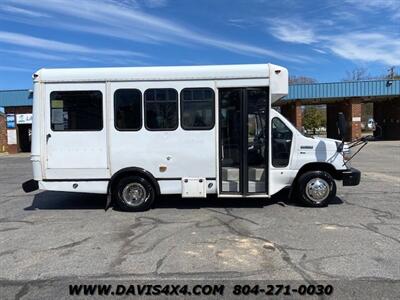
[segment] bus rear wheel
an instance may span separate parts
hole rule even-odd
[[[153,203],[155,198],[155,192],[154,188],[151,183],[142,177],[133,175],[122,178],[116,185],[115,189],[113,191],[113,197],[114,201],[120,210],[136,212],[134,211],[144,211],[149,209]]]
[[[323,171],[311,171],[305,173],[301,175],[298,181],[297,187],[298,195],[299,199],[304,205],[312,207],[323,207],[328,205],[328,203],[336,197],[336,184],[334,180],[331,175],[327,172]]]

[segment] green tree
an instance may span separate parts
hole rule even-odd
[[[315,129],[325,126],[326,122],[326,117],[323,111],[314,106],[306,106],[304,110],[303,125],[306,130],[312,130],[315,135]]]

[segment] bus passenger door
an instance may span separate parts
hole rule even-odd
[[[106,121],[106,101],[105,84],[91,83],[89,84],[52,84],[46,85],[45,117],[45,130],[46,168],[45,173],[46,179],[92,179],[105,178],[109,177],[107,160]]]
[[[268,88],[264,87],[260,88],[224,88],[219,90],[219,151],[220,155],[219,160],[220,171],[219,193],[224,194],[243,195],[268,194],[268,141],[269,95]]]

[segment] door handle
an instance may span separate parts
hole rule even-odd
[[[46,136],[46,144],[51,137],[51,135],[49,132]]]

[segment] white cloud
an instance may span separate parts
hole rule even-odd
[[[151,8],[156,8],[163,7],[167,6],[168,2],[168,0],[104,0],[102,1],[107,1],[113,3],[113,4],[132,8],[140,8],[141,6],[145,6]]]
[[[139,10],[136,6],[137,1],[130,1],[117,4],[113,1],[107,0],[89,1],[91,0],[43,0],[39,1],[13,0],[5,0],[27,7],[42,10],[71,18],[78,19],[77,22],[71,22],[69,25],[55,17],[56,21],[52,23],[52,26],[59,26],[65,29],[82,31],[102,35],[149,43],[164,42],[180,45],[191,45],[195,44],[209,46],[244,55],[274,58],[288,61],[303,62],[302,58],[291,55],[286,55],[280,51],[275,51],[254,45],[221,38],[198,32],[178,23],[151,15]]]
[[[168,1],[166,0],[145,0],[145,5],[151,8],[155,8],[162,7],[166,6]]]
[[[9,5],[1,5],[0,8],[2,11],[9,13],[19,14],[30,17],[50,17],[47,14],[31,10],[25,9],[22,8]]]
[[[251,19],[237,18],[232,18],[227,21],[227,25],[243,29],[248,29],[246,28],[252,27],[257,23],[256,21]]]
[[[31,51],[17,50],[12,50],[0,49],[0,52],[4,53],[13,54],[21,56],[28,57],[36,59],[52,60],[59,61],[63,61],[67,59],[63,56],[44,53],[37,51],[29,50]]]
[[[357,7],[361,9],[398,9],[400,6],[400,2],[397,0],[349,0],[344,1],[346,2]]]
[[[39,38],[33,37],[28,35],[4,31],[0,31],[0,42],[16,45],[29,47],[46,49],[50,50],[66,52],[85,53],[90,52],[90,49],[79,45],[72,44],[50,40]]]
[[[400,1],[398,0],[346,0],[346,4],[347,3],[356,8],[359,10],[371,12],[379,12],[383,10],[387,12],[390,17],[395,20],[400,18]]]
[[[317,52],[322,54],[326,54],[327,52],[321,49],[315,48],[312,49]]]
[[[46,39],[34,37],[29,35],[17,33],[12,32],[0,31],[0,42],[15,45],[26,47],[41,49],[60,52],[70,53],[91,54],[113,55],[134,56],[140,56],[145,57],[146,55],[141,53],[129,51],[110,49],[106,49],[92,48],[76,44],[61,42],[53,40]]]
[[[285,20],[273,19],[269,21],[269,29],[274,37],[280,40],[285,42],[305,44],[310,44],[316,42],[317,39],[314,32],[312,28],[311,28],[306,24],[302,22],[291,20]]]
[[[243,19],[239,18],[231,18],[233,19],[229,19],[227,23],[232,26],[240,28],[245,28],[244,24],[247,22]]]
[[[289,43],[306,44],[312,46],[312,50],[325,54],[327,50],[338,56],[349,60],[361,62],[377,62],[388,65],[400,65],[400,38],[399,34],[378,31],[374,32],[362,31],[364,32],[353,32],[347,27],[340,32],[328,30],[321,28],[320,30],[317,24],[308,24],[302,21],[296,20],[287,21],[275,20],[275,25],[271,25],[270,30],[272,35],[278,39]]]
[[[23,68],[12,66],[0,66],[0,70],[6,71],[21,72],[28,72],[32,73],[34,71],[33,69]]]
[[[380,62],[389,65],[400,65],[400,39],[380,33],[350,33],[341,35],[325,37],[326,46],[334,53],[346,59],[367,62]]]

